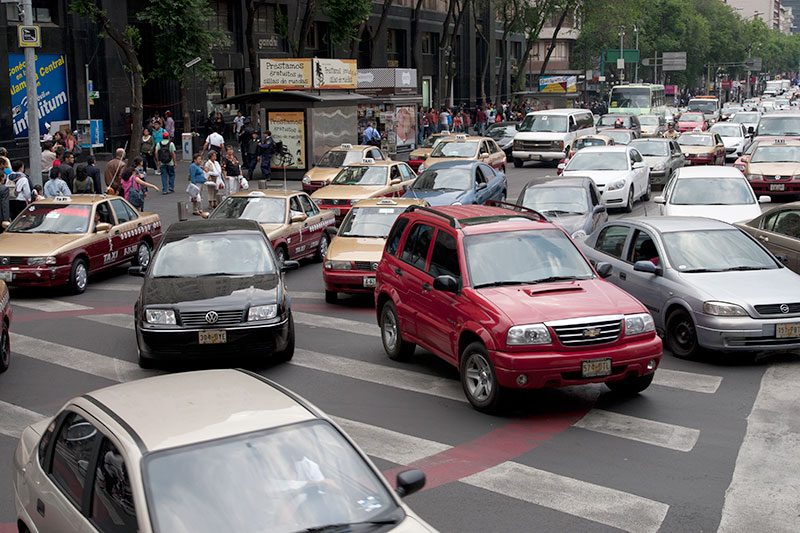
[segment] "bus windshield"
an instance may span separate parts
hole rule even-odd
[[[616,87],[612,89],[610,100],[610,109],[621,108],[651,108],[650,89],[645,87],[636,88],[626,87]]]

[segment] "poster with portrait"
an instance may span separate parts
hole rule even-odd
[[[395,119],[397,147],[414,147],[416,142],[416,113],[414,105],[410,106],[396,106]]]
[[[306,169],[305,123],[303,111],[298,112],[268,112],[268,118],[269,128],[276,143],[281,142],[286,149],[283,154],[275,154],[271,161],[271,169]]]

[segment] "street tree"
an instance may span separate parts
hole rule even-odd
[[[530,59],[533,48],[538,44],[542,29],[545,23],[552,15],[560,2],[566,2],[572,0],[526,0],[521,7],[519,23],[519,31],[525,35],[525,43],[521,58],[519,58],[514,74],[514,91],[521,91],[525,84],[525,69]]]
[[[371,12],[371,1],[367,0],[365,8],[366,13],[361,18],[361,23],[352,38],[353,48],[357,49],[359,42],[366,41],[369,46],[369,52],[367,68],[373,68],[375,65],[377,48],[376,43],[378,38],[385,30],[388,19],[389,11],[395,0],[383,0],[381,13],[377,23],[371,28],[368,20]],[[357,3],[352,0],[336,0],[347,5]],[[341,16],[337,19],[341,20]]]
[[[337,46],[349,43],[358,38],[361,26],[371,13],[371,0],[297,0],[294,20],[290,25],[288,19],[279,8],[278,2],[274,1],[276,12],[278,33],[287,41],[290,51],[294,57],[306,57],[308,53],[306,43],[306,38],[309,33],[317,15],[321,10],[330,20],[327,38],[332,45]]]

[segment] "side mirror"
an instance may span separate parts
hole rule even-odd
[[[393,178],[390,183],[391,185],[395,185],[401,183],[401,179],[399,178]]]
[[[476,186],[476,190],[482,190],[486,188],[487,186],[487,184],[482,182],[483,183],[478,183]]]
[[[606,212],[607,210],[605,206],[603,205],[598,205],[593,208],[593,214],[597,214]]]
[[[142,268],[141,266],[133,266],[128,268],[128,274],[132,276],[144,277],[145,276],[145,272]]]
[[[634,271],[647,273],[657,275],[661,273],[661,268],[654,264],[648,260],[641,260],[634,263],[633,269]]]
[[[109,223],[101,222],[97,223],[95,228],[95,232],[99,233],[102,232],[107,232],[111,230],[113,226]]]
[[[201,217],[204,219],[208,219],[209,218],[211,213],[206,211],[205,211],[201,213]]]
[[[665,204],[665,197],[662,195],[658,195],[660,196],[655,196],[653,200],[655,204]]]
[[[302,222],[306,220],[307,219],[307,215],[303,213],[300,213],[292,215],[291,220],[292,223]]]
[[[742,158],[742,162],[747,162],[749,161],[751,156],[749,155],[743,155]]]
[[[300,265],[298,261],[291,260],[287,260],[283,262],[283,263],[280,267],[280,272],[285,272],[299,268]]]
[[[7,229],[10,226],[11,222],[7,221],[3,221],[2,223],[2,227],[3,229]]]
[[[425,472],[416,469],[399,472],[396,478],[396,491],[401,498],[418,491],[424,487],[426,480]]]
[[[563,171],[565,169],[566,165],[565,163],[559,163],[557,167],[558,170],[562,170]]]
[[[448,275],[442,275],[434,278],[433,283],[433,288],[440,291],[447,292],[457,293],[459,288],[459,284],[455,277]]]
[[[637,169],[646,167],[644,162],[634,162],[633,167],[633,168]]]
[[[752,135],[753,134],[755,133],[755,128],[753,126],[749,126],[747,130],[748,133]]]
[[[611,264],[607,262],[598,262],[595,266],[596,271],[600,277],[605,279],[611,276],[613,268]]]
[[[759,195],[758,202],[761,203],[771,203],[771,197],[766,195],[761,195],[760,197]]]
[[[326,226],[325,231],[326,234],[331,238],[335,237],[338,233],[338,228],[335,226],[329,225],[331,226]]]

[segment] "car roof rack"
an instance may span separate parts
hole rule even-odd
[[[488,200],[485,205],[491,206],[495,206],[503,208],[507,208],[511,210],[519,212],[526,215],[531,215],[535,216],[539,220],[545,222],[549,222],[548,218],[536,210],[519,205],[508,202],[496,200]]]
[[[461,229],[462,227],[458,220],[450,215],[441,212],[436,210],[429,207],[416,205],[412,205],[407,208],[406,212],[411,212],[415,211],[420,210],[427,212],[445,219],[449,222],[449,225],[455,229]]]

